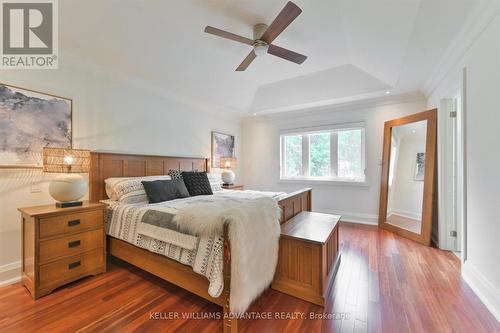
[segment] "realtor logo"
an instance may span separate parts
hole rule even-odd
[[[2,20],[1,29],[1,56],[0,69],[54,69],[58,67],[57,42],[58,38],[57,13],[57,0],[0,0],[1,16]]]

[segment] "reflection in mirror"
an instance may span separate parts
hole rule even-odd
[[[386,222],[391,224],[418,234],[421,234],[424,181],[426,139],[427,119],[409,124],[392,127],[388,182],[387,209]]]

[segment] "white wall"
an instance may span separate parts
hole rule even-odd
[[[466,248],[467,258],[461,270],[465,279],[500,322],[500,205],[500,151],[499,146],[500,136],[500,16],[497,10],[497,15],[473,42],[457,63],[440,82],[430,95],[428,106],[440,106],[440,99],[448,96],[448,92],[459,84],[463,67],[466,68],[466,91],[465,95],[466,117],[465,121],[467,210],[466,215]]]
[[[160,91],[137,80],[122,76],[118,73],[110,73],[83,60],[61,54],[60,70],[0,71],[0,82],[28,88],[67,97],[73,99],[73,131],[74,147],[105,151],[156,154],[175,156],[195,156],[210,157],[211,131],[217,130],[236,135],[236,155],[240,158],[240,120],[236,117],[225,116],[186,102],[175,96],[169,96],[168,92]],[[39,170],[2,170],[0,172],[0,284],[15,280],[19,277],[21,254],[21,225],[18,207],[50,203],[54,202],[47,190],[49,177],[45,175]],[[31,184],[37,184],[42,188],[42,193],[31,193]]]
[[[388,210],[403,216],[419,220],[421,220],[424,182],[414,180],[415,173],[416,155],[419,152],[425,152],[425,133],[419,133],[415,135],[407,134],[398,139],[397,150],[398,148],[397,160],[395,163],[396,167],[393,185],[390,190],[389,197],[392,196],[392,200],[388,200]]]
[[[247,188],[270,190],[289,191],[305,187],[313,187],[313,209],[316,211],[342,214],[344,220],[376,224],[378,219],[378,210],[381,168],[379,164],[382,156],[383,130],[385,121],[411,114],[424,111],[426,107],[425,99],[414,100],[395,104],[362,103],[334,108],[321,112],[313,112],[290,115],[280,115],[262,116],[245,120],[243,124],[243,149],[246,161],[243,170],[245,184]],[[279,182],[280,153],[280,147],[279,136],[280,130],[332,124],[336,124],[365,121],[367,186],[352,186],[336,184],[322,184],[307,182]]]

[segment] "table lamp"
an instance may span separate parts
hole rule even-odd
[[[49,173],[60,173],[49,185],[49,194],[57,201],[56,206],[60,208],[78,206],[82,206],[82,201],[78,201],[87,193],[88,185],[81,173],[88,173],[90,166],[90,150],[59,148],[53,148],[45,147],[43,150],[43,171]]]
[[[233,171],[232,170],[236,169],[236,163],[237,159],[234,157],[221,157],[220,160],[220,165],[223,169],[224,168],[221,174],[221,178],[224,184],[227,185],[231,185],[233,184],[235,179],[235,175]]]

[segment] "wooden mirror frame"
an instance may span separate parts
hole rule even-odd
[[[379,215],[379,227],[420,243],[429,246],[431,242],[432,223],[433,215],[433,205],[435,185],[436,153],[437,117],[437,109],[430,110],[386,122],[384,124],[384,140],[383,147],[382,170]],[[394,127],[408,124],[425,120],[427,121],[424,183],[422,209],[421,232],[418,234],[402,228],[389,224],[386,220],[387,214],[388,184],[390,161],[392,129]]]

